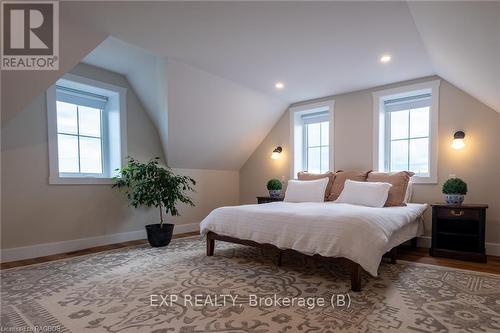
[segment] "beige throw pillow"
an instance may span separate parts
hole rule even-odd
[[[410,179],[414,174],[413,172],[405,171],[388,173],[375,172],[371,172],[368,174],[367,181],[370,182],[383,182],[392,184],[393,186],[390,188],[387,200],[384,207],[397,206],[406,206],[405,199],[407,189]]]
[[[367,176],[370,171],[363,172],[359,171],[345,171],[339,170],[333,175],[335,175],[333,183],[332,189],[328,198],[329,201],[333,201],[337,199],[340,195],[344,187],[344,184],[347,179],[355,181],[360,181],[362,182],[367,180]]]
[[[335,175],[333,172],[328,172],[321,174],[319,174],[309,173],[305,171],[302,171],[297,173],[298,180],[305,181],[312,180],[316,180],[329,177],[329,179],[325,192],[325,201],[328,201],[328,198],[334,181]]]

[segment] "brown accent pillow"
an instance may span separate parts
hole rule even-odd
[[[328,172],[321,174],[319,174],[309,173],[305,171],[302,171],[297,173],[298,180],[304,181],[321,179],[324,178],[328,177],[329,179],[325,192],[325,201],[328,201],[328,197],[329,195],[334,181],[335,175],[333,172]]]
[[[395,206],[406,206],[406,203],[404,201],[408,184],[411,178],[414,174],[413,172],[405,171],[400,172],[387,173],[375,172],[371,172],[368,174],[367,181],[370,182],[383,182],[392,184],[393,186],[390,188],[387,200],[384,207]]]
[[[370,171],[363,172],[357,171],[344,171],[340,170],[335,173],[335,176],[333,184],[332,189],[328,198],[329,201],[333,201],[337,199],[340,195],[344,187],[344,184],[347,179],[355,181],[366,181],[367,176]]]

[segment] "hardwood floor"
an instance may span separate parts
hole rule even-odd
[[[398,259],[408,261],[435,265],[463,269],[491,273],[496,274],[500,274],[500,257],[492,256],[488,256],[488,263],[483,263],[469,262],[451,259],[434,257],[429,256],[429,250],[426,248],[415,248],[403,246],[398,248]],[[117,249],[144,244],[146,244],[148,240],[138,240],[102,246],[59,254],[30,259],[15,261],[0,264],[0,269],[5,269],[24,266],[73,257]],[[174,239],[199,235],[198,231],[189,233],[180,234],[172,236]]]
[[[84,255],[106,251],[128,247],[138,245],[147,244],[147,239],[138,240],[119,243],[101,246],[80,250],[65,253],[46,256],[35,258],[16,261],[1,263],[0,269],[7,269],[11,268],[24,266],[46,262],[74,257]],[[191,232],[189,233],[177,234],[172,237],[173,239],[194,236],[199,235],[199,232]]]
[[[472,262],[438,257],[431,257],[429,254],[429,249],[425,248],[415,248],[403,246],[398,248],[398,260],[402,260],[435,265],[483,272],[496,274],[500,274],[500,257],[496,256],[487,256],[487,263]]]

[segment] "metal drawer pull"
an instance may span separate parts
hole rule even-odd
[[[464,215],[464,211],[462,210],[458,211],[454,210],[451,210],[451,214],[455,216],[460,216]]]

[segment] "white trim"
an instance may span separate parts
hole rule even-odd
[[[40,244],[29,246],[6,249],[1,250],[1,261],[6,262],[33,258],[74,251],[99,246],[135,240],[146,239],[146,232],[144,229],[135,231],[113,234],[87,238]],[[198,231],[200,224],[198,223],[193,223],[189,224],[175,225],[173,235],[178,234],[196,231]]]
[[[430,117],[430,139],[429,148],[430,156],[429,167],[430,177],[412,177],[412,182],[416,184],[438,184],[438,157],[439,139],[438,135],[439,105],[439,88],[441,80],[430,81],[383,90],[373,92],[373,170],[378,171],[385,171],[384,162],[384,146],[384,142],[385,130],[383,106],[384,100],[406,96],[410,92],[426,91],[431,90],[432,98]]]
[[[428,248],[432,247],[431,246],[431,237],[429,236],[421,236],[417,237],[417,247]]]
[[[53,185],[69,184],[73,185],[82,184],[113,184],[110,174],[116,167],[110,166],[109,155],[109,151],[107,147],[108,141],[108,135],[104,135],[102,139],[104,144],[106,145],[103,149],[103,155],[107,155],[103,160],[103,172],[106,168],[106,177],[61,177],[58,170],[57,114],[56,111],[56,83],[49,88],[46,93],[48,130],[49,166],[49,184]],[[89,78],[67,73],[59,80],[69,81],[74,84],[88,86],[100,91],[110,91],[117,94],[119,99],[119,109],[120,161],[120,167],[124,165],[128,153],[127,146],[127,122],[126,95],[127,89],[123,87],[95,80]],[[109,132],[106,125],[103,131]],[[108,122],[105,118],[104,123]],[[116,161],[115,165],[119,164]]]
[[[335,128],[334,119],[334,114],[335,100],[331,99],[326,101],[316,102],[294,106],[289,108],[290,124],[290,171],[291,179],[296,179],[295,160],[295,136],[296,118],[300,113],[316,109],[324,108],[328,108],[329,114],[329,120],[330,124],[329,133],[329,166],[330,170],[334,170],[334,126]]]
[[[83,184],[102,185],[110,185],[114,184],[112,178],[102,177],[64,177],[54,176],[56,177],[49,176],[49,185],[79,185]]]
[[[489,255],[496,256],[500,256],[500,244],[498,243],[485,243],[486,250],[486,254]]]
[[[488,255],[495,256],[500,256],[500,243],[485,243],[486,250],[486,254]],[[417,246],[419,247],[426,248],[430,248],[431,246],[431,237],[429,236],[419,236],[417,239]]]

